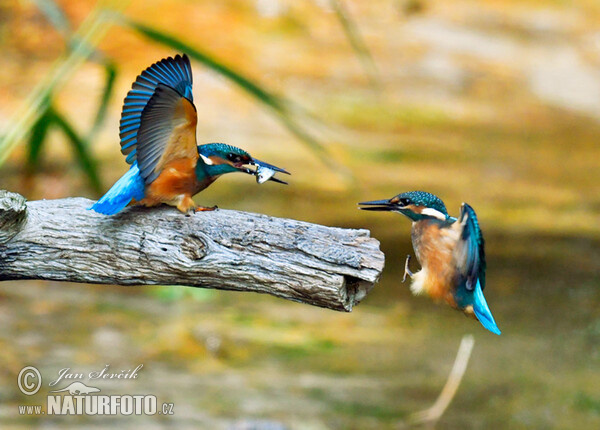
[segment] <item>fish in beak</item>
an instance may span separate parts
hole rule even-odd
[[[287,182],[281,180],[275,177],[275,174],[279,172],[284,174],[291,175],[286,170],[273,165],[267,163],[257,159],[253,159],[250,164],[258,166],[254,171],[248,169],[248,173],[256,176],[257,183],[262,184],[270,180],[279,183],[287,185]]]

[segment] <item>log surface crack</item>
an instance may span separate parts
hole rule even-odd
[[[164,206],[155,208],[131,207],[114,216],[106,216],[87,210],[94,202],[81,198],[33,201],[28,202],[20,195],[0,190],[0,280],[19,279],[48,279],[76,282],[156,285],[163,284],[266,293],[290,300],[342,311],[350,311],[373,287],[378,280],[384,267],[384,257],[377,240],[371,237],[367,230],[342,229],[264,215],[222,209],[212,212],[199,212],[187,217],[173,208]]]

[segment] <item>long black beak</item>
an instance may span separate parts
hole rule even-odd
[[[391,203],[390,199],[384,199],[386,200],[381,200],[362,202],[358,203],[359,205],[368,206],[366,207],[358,207],[362,210],[379,211],[392,211],[398,208],[398,205],[395,203]]]
[[[253,159],[253,163],[259,166],[267,167],[268,168],[277,172],[280,172],[288,175],[292,175],[290,173],[284,169],[270,164],[263,161],[257,159]]]
[[[274,177],[272,177],[267,180],[271,181],[275,181],[274,182],[286,185],[288,185],[288,182],[283,181],[273,176]]]

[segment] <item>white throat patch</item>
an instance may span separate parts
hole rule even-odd
[[[199,155],[203,162],[207,165],[214,165],[214,162],[209,158],[199,153]]]
[[[446,220],[446,215],[435,209],[431,208],[426,208],[421,211],[422,216],[423,215],[430,216],[440,220]]]

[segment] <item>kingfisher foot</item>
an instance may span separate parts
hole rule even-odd
[[[406,280],[407,276],[408,276],[412,278],[414,274],[414,273],[410,271],[409,266],[411,255],[407,255],[407,257],[405,263],[405,268],[403,277],[402,282],[403,284]]]
[[[202,211],[213,211],[219,208],[218,207],[216,204],[215,206],[209,207],[207,207],[199,206],[195,208],[195,212]]]
[[[181,212],[188,215],[195,212],[196,206],[194,202],[190,196],[182,196],[179,202],[176,207]]]

